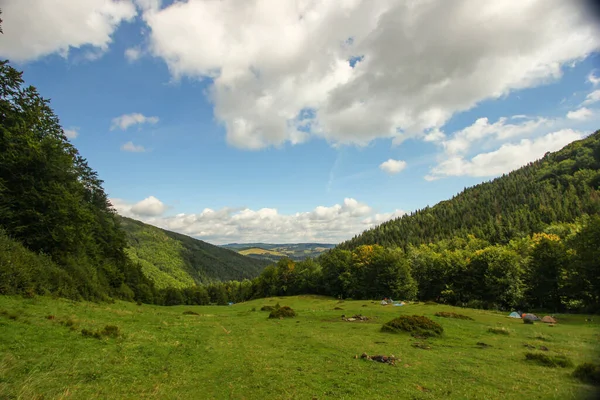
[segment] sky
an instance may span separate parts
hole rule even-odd
[[[326,0],[195,0],[179,1],[137,0],[0,0],[4,34],[0,36],[0,57],[24,72],[24,79],[50,100],[67,136],[104,181],[104,187],[118,213],[216,244],[254,242],[284,243],[305,242],[338,243],[380,223],[448,199],[468,187],[505,174],[600,129],[600,20],[583,2],[558,0],[498,0],[490,3],[477,0]]]

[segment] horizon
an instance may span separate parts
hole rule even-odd
[[[600,28],[583,2],[535,1],[522,5],[512,2],[483,4],[472,0],[413,4],[391,0],[374,3],[359,0],[339,3],[246,2],[242,8],[232,1],[89,0],[85,2],[60,0],[61,13],[44,13],[48,0],[6,1],[2,7],[3,33],[0,37],[0,57],[8,59],[51,103],[68,137],[104,181],[104,186],[118,214],[220,246],[235,243],[293,244],[304,243],[337,244],[386,221],[446,200],[468,187],[494,179],[597,131],[600,121]],[[64,28],[49,35],[55,25]]]

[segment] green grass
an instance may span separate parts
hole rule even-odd
[[[564,315],[553,329],[543,325],[527,325],[493,312],[444,306],[411,304],[404,307],[384,307],[364,301],[344,301],[344,311],[333,310],[338,300],[310,296],[264,299],[228,306],[196,306],[159,307],[120,302],[112,304],[79,303],[40,297],[31,299],[0,296],[0,399],[32,399],[39,398],[102,399],[106,398],[145,399],[197,398],[232,399],[390,399],[496,399],[569,399],[592,395],[594,388],[573,377],[574,368],[548,368],[525,360],[524,342],[549,346],[548,356],[565,356],[576,364],[599,361],[595,352],[600,325],[585,322],[586,316]],[[401,315],[421,315],[434,319],[444,327],[444,334],[440,338],[414,339],[408,334],[393,335],[381,332],[381,325]],[[292,319],[268,319],[267,313],[252,310],[277,303],[294,308],[298,316]],[[396,367],[359,358],[361,353],[397,356]],[[457,312],[472,317],[475,321],[433,317],[436,312]],[[119,335],[104,335],[98,340],[84,336],[80,331],[101,332],[108,326]],[[345,315],[361,314],[372,318],[360,323],[347,323],[340,318]],[[489,334],[489,327],[507,327],[512,332],[510,336]],[[537,337],[551,337],[551,341],[541,341]],[[199,315],[186,315],[184,311],[194,311]],[[482,349],[478,342],[485,342],[489,347]]]

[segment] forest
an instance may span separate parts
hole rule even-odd
[[[244,261],[253,268],[236,280],[224,273],[217,279],[207,279],[206,271],[222,268],[224,260],[204,257],[201,248],[188,252],[184,269],[203,264],[202,268],[191,271],[195,278],[174,279],[178,284],[170,284],[168,277],[155,278],[145,262],[153,258],[151,247],[129,247],[128,242],[138,229],[134,221],[120,219],[110,203],[98,175],[68,140],[48,101],[33,86],[26,86],[21,73],[4,60],[0,68],[0,294],[42,295],[98,301],[124,300],[165,305],[188,304],[224,304],[273,295],[321,294],[343,298],[370,299],[389,297],[405,300],[425,300],[476,308],[509,309],[538,309],[598,312],[600,301],[600,201],[600,131],[524,167],[492,181],[466,189],[452,199],[378,226],[317,257],[298,262],[285,258],[265,268],[254,260]],[[234,253],[224,250],[234,260],[247,260]]]

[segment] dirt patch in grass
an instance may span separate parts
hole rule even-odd
[[[430,350],[431,348],[431,347],[428,343],[420,342],[414,342],[416,343],[412,343],[412,347],[413,347],[425,350]]]
[[[335,307],[334,310],[343,310],[343,308],[339,307]]]
[[[555,368],[558,367],[565,368],[573,366],[572,361],[565,356],[559,355],[551,356],[543,353],[539,353],[527,352],[525,355],[525,359],[543,366]]]
[[[435,316],[446,318],[450,318],[466,320],[474,320],[474,319],[468,316],[452,312],[439,312],[435,313]]]
[[[443,327],[437,323],[426,317],[414,315],[413,316],[403,315],[388,322],[382,326],[382,331],[385,332],[397,333],[406,332],[411,334],[414,336],[423,337],[440,336],[443,332]]]
[[[282,306],[271,311],[270,315],[269,313],[269,318],[292,318],[296,316],[296,312],[291,308],[288,306]]]
[[[489,332],[494,334],[507,335],[507,336],[511,334],[511,331],[508,329],[504,327],[491,327],[493,328],[489,328],[488,331]]]
[[[574,371],[573,374],[574,377],[584,383],[591,384],[596,386],[600,386],[600,365],[591,363],[584,363],[577,366]]]
[[[485,348],[492,347],[492,346],[483,342],[477,342],[476,345],[480,348]]]
[[[195,316],[199,315],[199,314],[193,311],[187,310],[188,311],[184,311],[183,314],[186,315],[197,315]]]
[[[395,365],[396,361],[402,361],[393,355],[388,356],[382,355],[376,355],[370,356],[366,354],[368,353],[363,353],[360,357],[362,359],[373,361],[377,362],[384,363],[391,365]],[[359,357],[355,355],[355,359]]]

